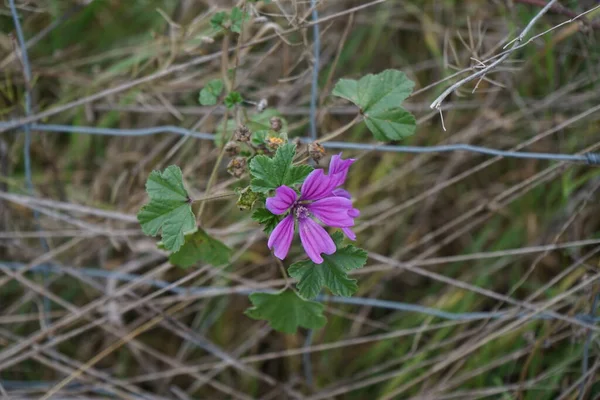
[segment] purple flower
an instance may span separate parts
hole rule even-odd
[[[346,179],[349,167],[357,160],[353,159],[349,159],[343,160],[341,157],[342,153],[332,156],[329,167],[329,175],[334,179],[336,188],[332,191],[332,195],[349,199],[351,199],[351,194],[346,190],[339,188],[345,181]],[[348,227],[343,227],[342,230],[347,237],[352,240],[356,240],[356,234]],[[361,214],[358,209],[352,208],[348,213],[350,217],[355,218]]]
[[[332,239],[322,226],[315,221],[313,217],[331,227],[341,228],[345,235],[354,240],[356,236],[349,228],[354,225],[354,219],[359,215],[359,211],[353,207],[348,193],[344,191],[343,195],[337,195],[341,189],[335,189],[344,183],[348,169],[354,160],[341,160],[341,155],[331,161],[329,176],[324,174],[323,169],[317,169],[310,173],[301,187],[300,196],[291,188],[287,186],[277,187],[275,196],[267,199],[266,208],[275,215],[282,215],[289,211],[288,215],[277,225],[269,237],[268,244],[269,249],[274,249],[274,255],[282,260],[287,256],[292,242],[297,221],[302,244],[308,256],[314,263],[319,264],[323,263],[322,253],[329,255],[335,252],[336,248]]]
[[[335,182],[335,188],[339,187],[345,182],[347,175],[349,167],[357,160],[353,159],[349,159],[343,160],[341,157],[342,153],[333,156],[330,161],[329,170],[329,174]],[[345,193],[350,194],[348,192],[344,191]],[[342,188],[338,190],[343,190]]]

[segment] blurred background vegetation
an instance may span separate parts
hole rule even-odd
[[[599,238],[600,219],[596,217],[600,170],[593,166],[530,160],[499,159],[468,153],[418,155],[348,150],[343,155],[359,158],[349,175],[348,187],[361,211],[357,243],[372,254],[367,266],[355,275],[359,282],[358,297],[411,303],[457,313],[501,310],[524,312],[523,302],[560,313],[565,319],[447,320],[437,317],[364,305],[326,304],[327,327],[286,336],[242,315],[249,301],[236,290],[283,287],[280,271],[258,226],[229,197],[208,203],[201,224],[235,250],[234,263],[220,270],[200,264],[185,271],[171,266],[152,238],[143,237],[134,215],[146,199],[144,183],[151,170],[180,165],[191,191],[202,197],[219,151],[212,142],[166,134],[141,137],[101,136],[33,131],[31,151],[35,197],[53,202],[34,204],[25,179],[23,130],[0,132],[0,397],[38,398],[100,353],[173,304],[193,299],[189,306],[115,349],[81,373],[54,398],[283,399],[555,399],[598,398],[600,392],[598,332],[572,322],[576,316],[589,315],[597,291],[599,243],[581,241]],[[345,101],[328,96],[340,77],[354,78],[392,68],[403,70],[416,84],[417,93],[405,103],[419,121],[416,134],[401,144],[469,143],[501,149],[519,146],[527,151],[573,153],[600,148],[599,124],[600,20],[595,13],[551,31],[518,51],[477,86],[469,83],[444,101],[445,132],[429,104],[457,78],[445,79],[498,53],[540,10],[546,1],[412,0],[365,1],[325,0],[318,4],[321,33],[318,126],[320,138],[353,120],[356,110]],[[0,120],[23,118],[25,87],[30,85],[34,115],[239,44],[248,44],[238,52],[236,88],[248,102],[266,101],[290,122],[290,136],[307,136],[313,42],[309,1],[238,2],[253,14],[240,34],[215,32],[209,21],[217,11],[232,9],[234,2],[215,0],[68,0],[18,1],[17,6],[29,48],[33,79],[26,83],[8,2],[0,6]],[[198,106],[198,91],[211,79],[228,76],[236,61],[231,53],[67,109],[38,122],[124,129],[172,125],[214,134],[226,109]],[[595,6],[595,1],[562,0],[533,27],[535,35]],[[340,137],[347,142],[374,142],[363,123]],[[214,193],[245,184],[228,175],[223,161]],[[232,288],[217,294],[197,294],[191,289],[202,286]],[[156,292],[160,283],[177,282],[178,291]],[[574,241],[567,249],[533,248]],[[401,264],[410,261],[420,273],[406,271]],[[29,266],[39,271],[15,275],[17,269]],[[251,103],[243,104],[246,114],[257,112]],[[588,367],[582,376],[582,364],[586,348]],[[426,276],[429,270],[451,279]],[[39,273],[40,266],[53,269],[49,274]],[[62,324],[48,333],[47,327],[57,322]],[[102,277],[100,271],[121,273]],[[301,252],[294,246],[291,259]]]

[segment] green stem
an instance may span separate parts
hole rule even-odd
[[[204,202],[207,201],[219,199],[233,196],[237,195],[236,193],[232,192],[233,193],[229,193],[218,195],[204,197],[197,199],[192,199],[191,202],[194,203]]]
[[[219,167],[225,154],[225,144],[233,138],[233,132],[228,141],[223,141],[220,151],[208,181],[205,193],[209,193],[217,177]],[[235,87],[236,71],[239,64],[239,55],[243,38],[243,21],[242,19],[241,32],[239,36],[235,54],[235,64],[232,79],[229,85],[229,92]],[[227,82],[227,68],[224,66],[229,64],[229,61],[227,57],[228,51],[228,40],[227,38],[223,41],[224,45],[222,63],[222,72],[224,81]],[[224,124],[223,138],[226,135],[229,116],[229,111],[227,110],[224,115]],[[205,207],[206,202],[201,202],[197,218],[200,219]],[[245,2],[243,0],[241,9],[245,9]]]

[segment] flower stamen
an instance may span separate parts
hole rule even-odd
[[[310,216],[309,210],[306,207],[302,206],[297,206],[295,212],[295,214],[298,219],[302,219],[307,218]]]

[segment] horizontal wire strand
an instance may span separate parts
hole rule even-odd
[[[321,143],[323,147],[334,149],[367,150],[374,151],[421,154],[463,151],[493,156],[524,159],[531,159],[589,164],[590,165],[600,165],[600,153],[574,154],[526,152],[507,151],[466,144],[457,144],[433,146],[417,146],[387,145],[360,143],[351,143],[335,141]],[[161,126],[148,128],[134,129],[100,128],[84,126],[74,126],[50,124],[30,124],[32,130],[60,133],[72,133],[111,136],[144,136],[167,133],[193,137],[198,139],[215,141],[216,135],[209,133],[202,133],[175,126]],[[304,143],[310,143],[313,139],[301,136],[300,141]],[[0,122],[0,128],[11,126],[13,122]]]

